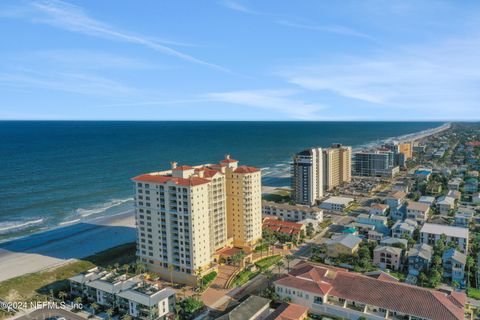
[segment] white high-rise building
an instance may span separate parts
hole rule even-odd
[[[323,197],[323,154],[321,148],[311,148],[300,152],[294,155],[292,167],[292,199],[298,204],[313,205]]]
[[[261,237],[261,173],[259,169],[245,166],[238,166],[238,161],[227,156],[221,163],[196,166],[179,166],[174,162],[171,170],[140,175],[132,179],[135,184],[135,197],[137,232],[137,255],[146,265],[148,270],[159,274],[167,279],[173,278],[174,282],[192,284],[196,282],[197,274],[209,272],[212,268],[213,256],[216,251],[227,246],[234,246],[249,250]]]

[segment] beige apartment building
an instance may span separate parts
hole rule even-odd
[[[248,251],[261,237],[261,173],[259,169],[245,166],[238,166],[238,161],[227,156],[220,163],[195,166],[178,166],[174,161],[171,170],[140,175],[134,178],[137,233],[137,255],[146,265],[149,271],[155,272],[167,279],[173,278],[174,282],[194,284],[198,273],[204,274],[213,269],[213,256],[217,250],[230,246],[236,246]]]
[[[352,149],[351,147],[343,146],[340,144],[332,144],[331,147],[323,150],[323,175],[324,183],[323,183],[325,190],[330,191],[344,183],[351,181],[351,165]]]

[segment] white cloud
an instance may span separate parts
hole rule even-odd
[[[316,113],[318,111],[324,109],[324,106],[299,100],[293,97],[297,92],[293,90],[244,90],[240,91],[220,92],[206,94],[205,97],[214,101],[224,102],[228,103],[272,110],[280,112],[288,115],[295,119],[308,120],[316,120],[320,118]]]
[[[92,36],[110,39],[143,46],[164,54],[170,55],[192,63],[203,65],[224,72],[230,72],[229,70],[221,66],[202,60],[168,47],[166,44],[172,44],[172,42],[155,40],[151,38],[123,31],[91,17],[81,7],[57,0],[32,1],[32,6],[37,13],[42,13],[41,17],[34,16],[34,22],[47,24],[67,30]]]
[[[232,10],[241,12],[246,13],[252,14],[256,14],[256,12],[250,9],[244,5],[236,1],[232,0],[224,0],[220,2],[220,4]]]
[[[293,22],[284,20],[280,20],[278,23],[286,26],[301,29],[315,31],[325,32],[338,34],[348,36],[358,37],[367,39],[374,40],[374,38],[364,33],[355,30],[351,28],[339,25],[322,25],[320,26]]]
[[[333,63],[291,67],[285,68],[278,73],[291,83],[312,91],[330,92],[340,96],[392,108],[435,112],[447,115],[457,115],[459,111],[471,112],[477,109],[480,96],[478,85],[480,81],[480,39],[476,35],[463,39],[453,39],[434,44],[396,48],[387,53],[378,53],[368,57],[352,57]]]
[[[93,95],[114,97],[121,96],[129,96],[138,92],[134,89],[112,80],[94,75],[78,73],[54,73],[44,74],[27,70],[12,72],[0,72],[0,86],[16,88],[37,88],[55,91],[61,91],[85,95]]]

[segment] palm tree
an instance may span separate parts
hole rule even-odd
[[[284,262],[280,260],[276,262],[275,265],[278,269],[278,273],[280,273],[281,269],[282,268],[286,265],[283,263]]]
[[[113,313],[114,313],[112,308],[108,308],[110,309],[107,309],[105,313],[107,314],[108,318],[108,319],[112,319],[112,317]]]
[[[132,317],[128,314],[124,314],[121,319],[122,320],[132,320]]]
[[[68,295],[66,292],[62,291],[61,290],[58,294],[58,296],[63,302],[65,299]]]
[[[135,270],[137,275],[140,274],[144,273],[146,268],[144,263],[139,260],[138,260],[135,265]]]
[[[91,307],[93,312],[92,312],[95,317],[96,310],[98,310],[99,306],[98,304],[94,302],[94,303],[91,304]]]
[[[265,240],[262,238],[261,240],[260,238],[259,244],[261,259],[263,256],[263,247],[265,244]]]
[[[270,287],[271,283],[270,285],[270,281],[273,276],[273,274],[271,270],[267,269],[263,271],[264,276],[266,277],[268,282],[268,286]]]
[[[186,297],[186,293],[187,289],[186,287],[182,287],[181,290],[182,298],[185,298]]]
[[[285,260],[287,261],[287,269],[289,273],[290,270],[290,262],[294,260],[296,258],[293,255],[289,254],[285,256]]]
[[[76,297],[74,300],[75,305],[76,303],[75,309],[80,309],[80,305],[83,301],[82,297]]]
[[[52,300],[54,299],[54,293],[53,289],[49,289],[49,293]]]
[[[197,286],[200,287],[203,285],[202,271],[203,271],[201,267],[198,267],[196,271],[197,281],[198,281]]]
[[[130,265],[128,264],[124,264],[122,268],[124,270],[125,274],[126,277],[128,274],[129,268],[130,270]]]
[[[114,264],[114,269],[117,270],[118,270],[120,265],[119,264],[118,262]]]

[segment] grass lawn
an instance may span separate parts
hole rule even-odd
[[[208,288],[211,282],[216,278],[217,274],[217,272],[215,271],[213,271],[203,277],[202,280],[202,285],[201,290],[203,291]]]
[[[253,278],[261,272],[260,270],[253,272],[250,270],[244,270],[237,274],[235,278],[232,282],[231,287],[241,286],[242,285],[249,281],[249,280]]]
[[[285,190],[274,190],[273,192],[268,194],[264,194],[262,197],[263,200],[275,202],[280,203],[289,202],[291,199],[290,192]]]
[[[276,255],[268,257],[267,257],[257,261],[255,264],[262,271],[267,269],[278,261],[282,259],[282,256],[280,255]]]
[[[135,261],[135,242],[112,248],[89,257],[63,265],[59,267],[35,273],[28,274],[7,280],[0,283],[0,299],[8,301],[31,301],[44,300],[49,294],[50,288],[55,292],[69,290],[67,279],[77,274],[96,266],[100,266],[104,267],[111,266],[118,262],[121,265]]]
[[[267,251],[268,247],[268,245],[269,244],[265,243],[264,244],[256,246],[254,249],[254,252]]]
[[[472,288],[468,288],[467,293],[468,297],[475,299],[480,300],[480,289]]]

